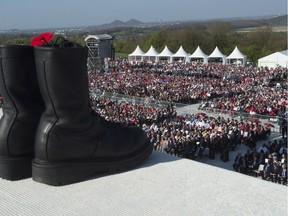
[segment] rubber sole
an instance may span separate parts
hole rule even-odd
[[[33,157],[0,157],[0,178],[13,181],[20,180],[27,178],[30,178],[32,175],[32,170],[31,163],[33,159]]]
[[[115,161],[95,161],[67,162],[51,162],[43,161],[35,159],[32,162],[32,178],[34,181],[54,186],[62,186],[84,181],[94,178],[99,174],[112,173],[122,172],[133,168],[145,161],[153,151],[153,145],[148,145],[143,151],[128,158]]]

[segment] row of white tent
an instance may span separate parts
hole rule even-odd
[[[217,46],[211,54],[207,56],[198,45],[197,49],[191,54],[187,53],[181,45],[176,53],[172,53],[166,45],[162,52],[158,53],[152,45],[146,53],[142,51],[138,44],[136,48],[132,53],[128,55],[128,60],[131,62],[140,62],[144,61],[151,62],[166,61],[170,62],[179,61],[190,62],[195,60],[199,60],[208,65],[208,61],[213,61],[220,60],[224,64],[228,64],[235,63],[245,65],[247,60],[246,55],[240,52],[240,51],[236,46],[232,53],[228,56],[224,55],[218,48]]]

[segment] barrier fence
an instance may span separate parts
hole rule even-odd
[[[167,107],[168,105],[172,105],[176,108],[179,108],[187,106],[187,104],[176,103],[172,102],[155,100],[155,99],[147,97],[145,98],[133,96],[126,95],[115,93],[107,92],[103,92],[96,90],[92,90],[91,92],[90,90],[90,95],[100,98],[109,98],[109,99],[118,101],[123,103],[124,102],[128,102],[134,104],[134,105],[139,104],[143,104],[147,106],[163,108],[161,107]]]
[[[199,109],[208,113],[212,113],[220,115],[226,115],[231,117],[232,118],[238,118],[242,121],[261,122],[266,123],[270,125],[272,131],[278,132],[282,132],[279,130],[281,129],[280,126],[284,118],[279,116],[272,116],[256,114],[251,114],[243,112],[237,111],[224,110],[212,108],[206,108],[202,109]]]

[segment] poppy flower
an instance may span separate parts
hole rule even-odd
[[[32,38],[31,42],[30,43],[31,46],[38,46],[45,45],[49,45],[49,41],[52,39],[53,35],[53,34],[49,32],[44,32],[46,33],[42,33]]]

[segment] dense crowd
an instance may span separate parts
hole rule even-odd
[[[286,112],[287,100],[286,102],[287,95],[286,90],[282,88],[273,88],[265,86],[247,86],[247,91],[240,94],[235,94],[230,97],[226,97],[216,98],[209,100],[204,100],[200,106],[200,109],[204,109],[211,108],[215,109],[232,111],[249,113],[250,114],[256,114],[274,116],[282,116]]]
[[[237,144],[244,144],[251,148],[256,147],[256,140],[265,139],[269,136],[271,131],[269,126],[252,121],[239,121],[236,119],[226,119],[223,117],[216,118],[201,112],[195,114],[177,115],[175,108],[171,104],[166,107],[159,108],[142,105],[134,105],[129,102],[119,102],[110,100],[106,98],[95,98],[91,97],[91,105],[93,109],[107,120],[117,122],[124,123],[128,125],[137,125],[143,127],[147,132],[153,144],[155,149],[169,153],[179,155],[186,157],[193,149],[202,150],[209,148],[212,153],[210,155],[213,159],[213,151],[223,152],[227,148],[235,148]]]
[[[120,60],[111,61],[106,68],[106,72],[101,73],[93,71],[89,71],[89,84],[91,90],[96,89],[103,92],[110,92],[158,100],[190,104],[202,101],[200,109],[214,108],[215,109],[235,111],[240,111],[251,114],[257,114],[275,116],[281,116],[287,112],[287,92],[283,81],[287,79],[287,68],[278,67],[274,69],[264,68],[259,68],[251,66],[244,67],[237,65],[220,65],[218,64],[204,65],[194,62],[190,63],[169,63],[165,62],[153,63],[148,63],[144,62],[131,64],[126,60]],[[280,83],[271,86],[273,82]]]
[[[158,124],[152,124],[147,130],[152,142],[153,142],[156,149],[187,158],[193,159],[196,157],[201,157],[205,155],[214,160],[215,156],[215,153],[221,153],[220,159],[225,162],[230,161],[229,152],[241,144],[247,145],[251,149],[256,147],[256,143],[258,140],[265,139],[270,135],[270,129],[271,128],[250,122],[242,122],[232,119],[225,119],[221,117],[216,118],[205,115],[201,113],[191,114],[183,116],[179,116],[169,121],[164,121]]]
[[[127,125],[136,125],[140,126],[147,124],[149,125],[155,122],[160,122],[166,119],[172,118],[176,116],[176,110],[172,106],[168,106],[163,108],[159,108],[148,106],[141,104],[136,105],[129,102],[125,102],[119,103],[118,101],[114,101],[106,98],[99,98],[91,97],[90,100],[92,109],[94,110],[107,120],[119,123],[123,123]]]

